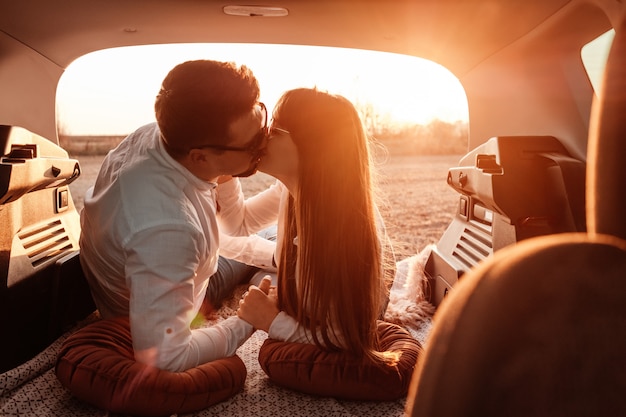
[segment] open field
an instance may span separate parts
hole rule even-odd
[[[461,155],[441,156],[399,155],[390,155],[380,159],[378,170],[379,170],[380,195],[383,201],[382,212],[396,252],[397,259],[402,259],[418,252],[428,244],[437,242],[451,220],[457,208],[458,194],[446,184],[447,169],[458,164]],[[99,167],[104,156],[78,156],[82,170],[81,176],[69,186],[78,211],[82,208],[84,192],[94,183]],[[247,196],[263,189],[274,180],[265,174],[257,174],[242,181]]]

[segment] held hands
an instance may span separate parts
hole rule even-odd
[[[249,289],[244,294],[242,298],[239,302],[239,308],[237,312],[238,316],[249,323],[255,328],[268,332],[270,326],[274,319],[279,313],[276,287],[271,287],[271,280],[269,276],[264,277],[259,286],[250,285]]]

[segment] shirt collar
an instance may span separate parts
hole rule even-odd
[[[196,188],[202,191],[206,191],[215,189],[218,183],[205,181],[196,176],[185,167],[173,158],[167,151],[160,136],[160,131],[156,138],[156,144],[155,149],[158,157],[162,163],[170,166],[180,173],[188,182]]]

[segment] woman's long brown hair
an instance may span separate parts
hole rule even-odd
[[[311,331],[315,343],[332,350],[347,350],[359,356],[367,356],[388,361],[384,353],[378,352],[377,325],[386,288],[383,273],[381,240],[378,234],[370,168],[371,164],[367,137],[357,111],[348,99],[313,89],[295,89],[284,94],[274,110],[274,124],[289,131],[298,150],[299,162],[299,186],[297,195],[291,197],[284,226],[285,234],[279,262],[279,304],[282,309]]]

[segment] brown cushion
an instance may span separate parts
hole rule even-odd
[[[56,374],[61,383],[71,391],[74,396],[99,408],[118,413],[146,416],[169,415],[179,413],[187,413],[203,409],[231,397],[242,389],[246,378],[246,368],[238,355],[210,362],[183,372],[170,372],[136,362],[134,358],[128,318],[120,318],[95,322],[79,330],[66,339],[59,354],[56,365]]]
[[[395,400],[406,395],[417,359],[423,347],[406,330],[394,324],[379,321],[378,328],[382,351],[396,351],[402,353],[396,366],[379,365],[368,359],[358,358],[346,352],[328,352],[312,344],[282,342],[268,338],[263,344],[259,353],[259,364],[272,381],[278,385],[305,393],[348,400],[385,401]]]

